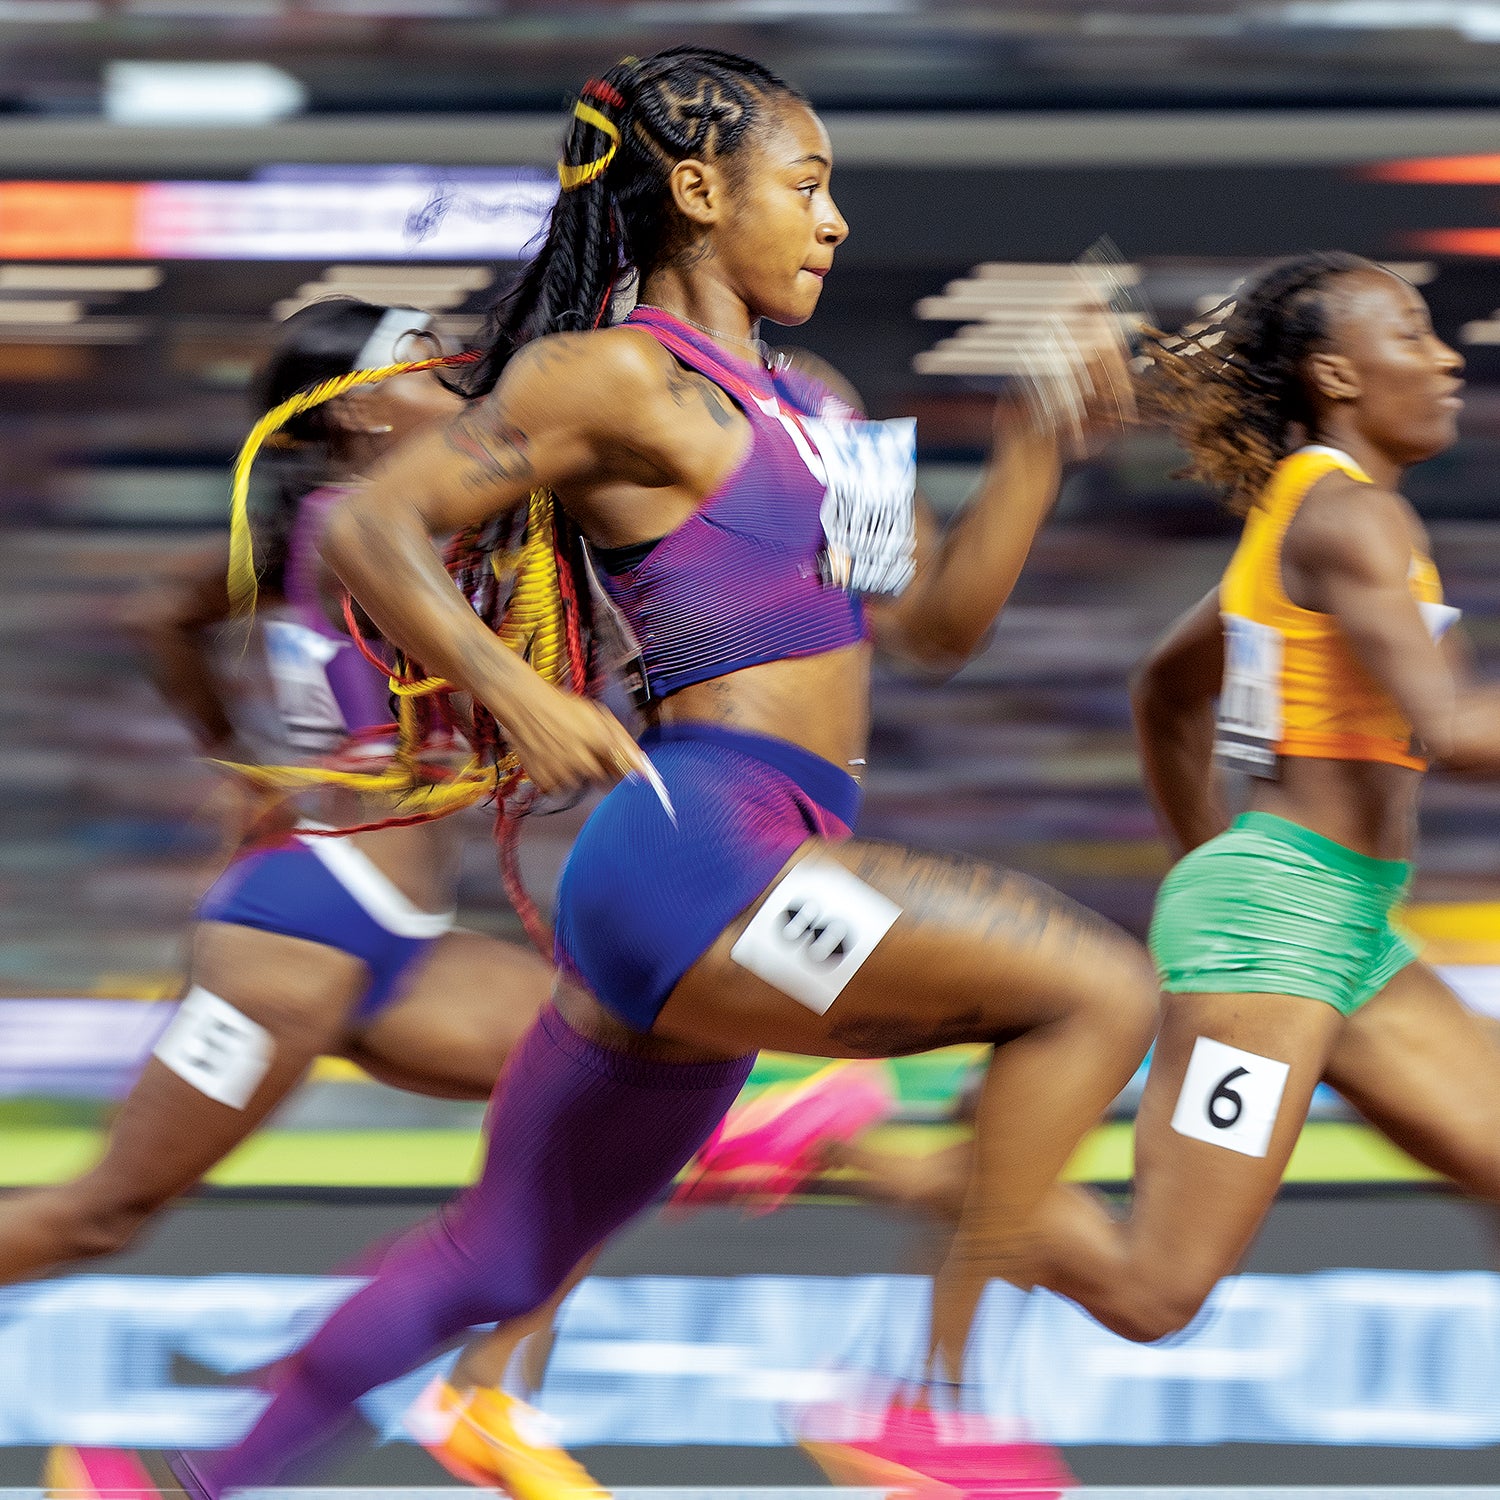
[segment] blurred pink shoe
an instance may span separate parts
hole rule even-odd
[[[750,1196],[760,1199],[759,1212],[775,1210],[818,1169],[821,1147],[832,1141],[847,1142],[890,1116],[896,1101],[890,1071],[885,1062],[841,1060],[830,1063],[802,1081],[773,1084],[747,1103],[731,1110],[688,1168],[669,1201],[676,1206]]]
[[[867,1420],[879,1424],[870,1436],[848,1440],[830,1441],[803,1435],[799,1444],[835,1484],[877,1488],[914,1500],[1048,1500],[1079,1484],[1055,1450],[1043,1444],[1005,1436],[983,1417],[892,1405],[882,1416]],[[861,1414],[835,1409],[814,1417],[817,1426],[827,1428],[829,1416],[838,1417],[838,1430],[861,1425]]]
[[[88,1448],[58,1445],[50,1449],[45,1463],[43,1481],[45,1496],[81,1500],[156,1500],[160,1500],[160,1491],[137,1456],[129,1450]]]

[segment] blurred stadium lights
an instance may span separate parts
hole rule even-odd
[[[272,307],[272,317],[280,322],[311,302],[333,296],[350,296],[374,303],[415,307],[436,313],[456,308],[490,284],[493,272],[482,266],[420,266],[410,267],[378,264],[373,266],[337,265],[327,268],[319,280],[302,283],[291,297],[278,300]]]
[[[1177,326],[1180,314],[1200,317],[1223,307],[1254,263],[1171,263],[1159,268],[1120,263],[1101,268],[1084,263],[1028,263],[990,262],[974,267],[967,277],[949,282],[941,295],[918,299],[913,312],[922,321],[954,321],[965,325],[913,358],[913,369],[922,374],[995,375],[1050,369],[1055,363],[1046,352],[1045,321],[1084,311],[1103,292],[1109,297],[1123,288],[1140,288],[1145,304],[1164,308],[1163,327]],[[1434,281],[1438,267],[1427,261],[1381,261],[1384,268],[1417,286]],[[1116,311],[1126,329],[1138,328],[1142,314]],[[1468,342],[1500,342],[1500,336]]]
[[[1500,42],[1500,4],[1490,0],[1298,0],[1281,8],[1280,17],[1288,25],[1310,27],[1339,27],[1366,30],[1397,29],[1450,29],[1475,42]]]
[[[12,323],[0,316],[0,344],[23,344],[36,346],[66,344],[126,344],[140,342],[150,329],[145,321],[128,319],[83,318],[71,323],[29,321]]]
[[[913,358],[913,369],[922,374],[989,375],[1061,373],[1068,367],[1050,352],[1045,328],[1072,313],[1086,313],[1118,288],[1139,286],[1143,278],[1139,266],[1113,263],[1106,268],[1074,263],[1051,264],[988,262],[975,267],[968,277],[950,282],[940,296],[921,298],[914,309],[918,318],[928,321],[959,321],[966,325]]]
[[[1448,228],[1408,231],[1402,237],[1413,247],[1429,253],[1459,257],[1500,258],[1500,228]]]
[[[97,292],[150,291],[161,284],[163,274],[160,266],[150,265],[0,264],[0,292],[16,291]]]
[[[1460,342],[1469,345],[1500,345],[1500,308],[1487,319],[1474,320],[1464,324],[1459,331]]]
[[[103,15],[103,6],[96,0],[0,0],[0,22],[25,23],[73,23],[98,20]]]
[[[117,125],[260,125],[300,113],[309,98],[305,86],[283,70],[264,62],[198,62],[110,61],[105,66],[101,105],[104,116]]]
[[[75,323],[82,317],[84,309],[81,301],[69,299],[38,299],[12,300],[0,299],[0,323],[17,323],[41,325]]]
[[[360,17],[441,18],[491,16],[503,7],[494,0],[302,0],[302,8],[308,11]]]
[[[1362,174],[1373,180],[1402,183],[1461,185],[1500,185],[1500,154],[1476,154],[1447,157],[1425,157],[1383,162],[1366,167]]]
[[[669,0],[639,0],[617,7],[625,18],[642,24],[681,23],[687,10],[698,23],[749,21],[759,22],[794,21],[805,17],[826,19],[913,13],[928,8],[925,0],[708,0],[689,6]]]

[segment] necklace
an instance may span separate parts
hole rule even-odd
[[[759,362],[768,369],[772,368],[773,362],[771,351],[765,342],[758,338],[746,338],[708,327],[680,313],[673,313],[652,304],[637,303],[638,307],[656,311],[685,324],[716,340],[721,339],[752,350]]]

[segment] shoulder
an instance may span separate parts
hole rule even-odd
[[[849,410],[845,414],[863,418],[867,410],[859,391],[841,372],[820,356],[799,347],[779,347],[776,352],[782,363],[781,368],[803,386],[810,406],[816,411],[825,405],[829,396]]]
[[[608,387],[612,395],[639,387],[657,387],[672,364],[671,356],[650,334],[633,327],[623,326],[590,332],[552,334],[529,342],[510,359],[497,389],[514,394],[536,392],[552,397],[567,395],[580,400],[601,394],[594,386]]]
[[[1288,528],[1283,546],[1285,558],[1306,571],[1348,575],[1373,582],[1405,577],[1420,528],[1410,503],[1399,492],[1336,471],[1315,482]]]
[[[609,426],[661,392],[675,363],[656,340],[640,329],[624,326],[589,332],[552,334],[529,342],[510,359],[497,386],[486,401],[511,413],[523,412],[547,425]]]

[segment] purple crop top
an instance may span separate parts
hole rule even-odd
[[[327,620],[319,586],[319,539],[331,509],[346,491],[340,486],[327,486],[312,492],[301,500],[289,539],[284,576],[285,607],[267,612],[260,622],[276,707],[292,748],[312,754],[336,750],[350,734],[392,722],[387,678],[362,657],[351,639]]]
[[[751,442],[741,463],[683,524],[648,548],[609,549],[599,556],[603,586],[638,640],[651,694],[659,699],[689,685],[769,661],[819,654],[856,643],[867,634],[857,592],[898,592],[910,576],[915,459],[914,422],[867,423],[818,381],[789,368],[767,369],[733,358],[677,319],[654,309],[636,308],[625,321],[648,330],[671,354],[724,389],[744,412],[751,426]],[[825,522],[850,541],[848,552],[832,544]],[[876,536],[874,570],[869,559],[871,536]]]

